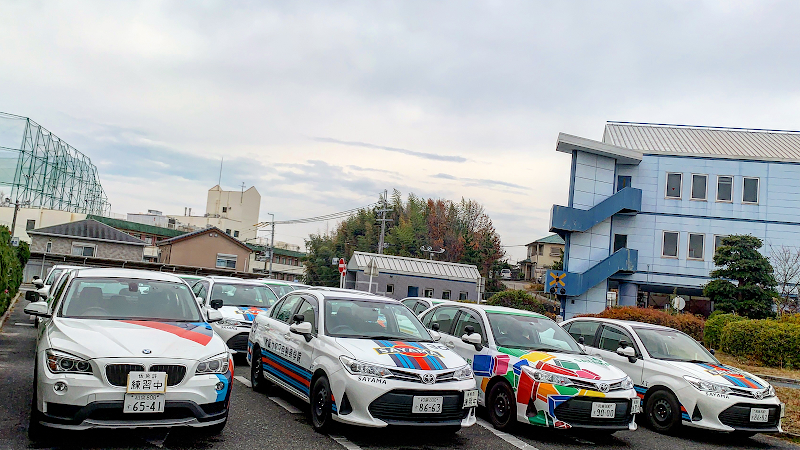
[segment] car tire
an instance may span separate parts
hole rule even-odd
[[[310,412],[310,416],[313,428],[319,432],[326,432],[331,429],[333,420],[331,416],[331,394],[330,385],[327,377],[323,375],[316,379],[313,384],[311,391]]]
[[[222,422],[212,425],[208,426],[202,429],[205,435],[212,436],[221,434],[227,424],[228,418],[227,414]]]
[[[254,355],[251,357],[250,372],[250,378],[252,389],[257,392],[262,393],[268,393],[271,384],[265,379],[263,372],[263,364],[262,359],[255,356],[261,353],[260,347],[254,346],[252,351]]]
[[[665,434],[674,432],[681,425],[681,413],[680,406],[676,397],[670,392],[666,390],[658,390],[648,397],[645,408],[645,413],[648,424],[654,431]]]
[[[40,422],[42,418],[42,413],[38,411],[37,402],[37,378],[34,374],[34,380],[29,419],[28,430],[28,436],[30,440],[36,442],[44,440],[47,435],[45,428]]]
[[[497,382],[490,390],[487,403],[488,414],[491,422],[496,429],[506,431],[513,427],[516,423],[516,398],[512,389],[507,383],[501,382]]]

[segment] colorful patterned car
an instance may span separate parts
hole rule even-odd
[[[517,422],[559,429],[588,428],[611,433],[620,430],[636,430],[634,415],[639,411],[640,403],[630,378],[623,372],[600,359],[587,355],[578,343],[549,318],[528,311],[492,306],[447,302],[423,312],[420,317],[426,327],[440,332],[441,342],[471,363],[479,391],[479,404],[486,406],[492,423],[497,429],[507,429]]]

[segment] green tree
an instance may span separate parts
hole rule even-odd
[[[703,293],[713,301],[716,309],[726,312],[731,312],[754,319],[760,319],[773,316],[773,297],[778,295],[774,288],[777,284],[773,274],[773,268],[768,259],[757,250],[763,246],[762,240],[750,235],[731,235],[723,239],[713,258],[714,264],[720,268],[710,273],[714,279],[704,287]]]
[[[560,258],[552,264],[550,268],[553,270],[562,271],[564,266],[563,267],[564,259],[564,251],[559,249],[560,253]]]

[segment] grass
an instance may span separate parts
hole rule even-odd
[[[795,434],[800,434],[800,389],[787,388],[783,387],[775,387],[779,399],[786,404],[786,414],[782,422],[782,427],[784,431]]]

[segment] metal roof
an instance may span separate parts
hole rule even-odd
[[[735,159],[750,159],[800,162],[800,132],[794,131],[676,125],[620,122],[607,122],[602,143],[637,150],[642,152],[704,155]]]
[[[565,243],[564,239],[559,236],[558,234],[554,234],[541,238],[526,245],[531,245],[536,243],[551,244],[557,244],[564,245]]]
[[[481,276],[476,266],[472,265],[414,258],[362,252],[355,252],[347,266],[349,270],[365,270],[370,260],[375,259],[379,271],[397,274],[404,274],[452,280],[474,281],[479,280]]]
[[[170,238],[179,236],[188,232],[184,231],[160,227],[152,225],[133,222],[125,220],[94,215],[87,215],[87,219],[95,220],[120,230],[125,230],[134,232],[151,234],[157,236]]]
[[[72,222],[46,227],[28,231],[28,234],[49,236],[66,237],[126,244],[146,246],[145,242],[117,229],[105,224],[92,219],[86,219],[80,221]]]

